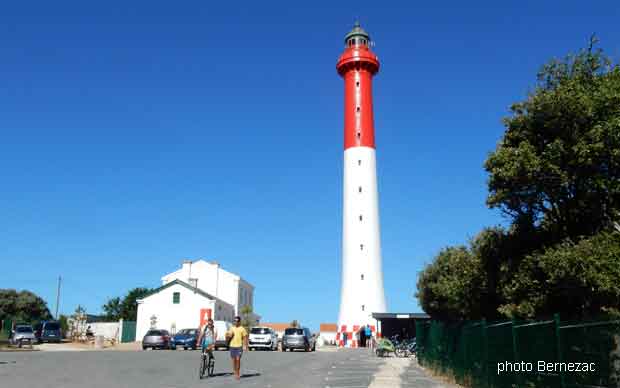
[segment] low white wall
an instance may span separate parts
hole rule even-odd
[[[103,338],[110,339],[114,339],[119,340],[118,336],[120,332],[120,322],[95,322],[93,323],[87,323],[86,327],[90,326],[93,333],[95,336],[101,335],[105,337]]]
[[[320,341],[324,344],[335,344],[336,342],[336,332],[321,332],[319,335]]]

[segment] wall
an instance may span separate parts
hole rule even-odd
[[[321,338],[322,343],[333,344],[331,343],[336,344],[336,332],[320,332],[319,335],[320,340]]]
[[[120,322],[96,322],[94,323],[87,323],[86,327],[90,326],[92,332],[96,335],[103,335],[107,339],[114,339],[119,340],[120,328]]]
[[[156,328],[168,330],[172,333],[185,328],[198,328],[200,321],[200,309],[210,309],[215,313],[215,301],[207,298],[200,294],[192,291],[186,287],[176,284],[144,299],[138,305],[138,310],[136,334],[136,340],[141,341],[146,332],[151,328],[151,316],[155,315],[157,318]],[[180,304],[173,304],[173,292],[180,292]]]

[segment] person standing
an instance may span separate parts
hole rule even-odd
[[[226,337],[229,342],[229,346],[233,369],[233,373],[236,379],[240,380],[240,362],[243,350],[248,348],[248,334],[244,327],[241,324],[241,318],[237,315],[234,319],[234,326],[226,333]]]
[[[366,325],[364,330],[365,332],[366,341],[365,346],[369,346],[371,341],[372,333],[371,329],[369,325]]]

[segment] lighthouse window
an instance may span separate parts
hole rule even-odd
[[[361,214],[359,217],[360,222],[361,220],[362,222],[363,217]]]
[[[364,274],[361,274],[361,280],[364,280]]]
[[[360,244],[360,250],[363,250],[364,246],[363,244]]]
[[[362,189],[361,185],[358,189],[358,192],[361,193],[362,193]]]
[[[357,112],[360,112],[360,108],[359,105],[356,109]]]
[[[357,81],[356,84],[357,87],[361,86],[360,85],[359,81]]]
[[[361,307],[362,311],[365,311],[365,305],[362,305]]]
[[[361,166],[361,160],[358,160],[358,166]]]
[[[357,138],[360,139],[361,135],[361,133],[359,132],[357,132]]]

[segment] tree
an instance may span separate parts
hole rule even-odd
[[[435,257],[434,261],[423,270],[418,279],[416,296],[419,300],[422,308],[434,318],[446,320],[477,319],[482,316],[482,296],[486,288],[486,280],[480,259],[464,246],[445,248]]]
[[[247,329],[248,331],[251,326],[255,324],[255,323],[252,318],[252,314],[253,310],[251,306],[247,305],[245,305],[240,309],[241,317],[241,325]]]
[[[120,297],[116,297],[108,300],[108,302],[102,307],[104,314],[106,320],[115,321],[120,319],[122,314],[122,305]]]
[[[523,261],[516,276],[506,286],[507,303],[500,308],[501,312],[510,317],[524,317],[549,316],[558,311],[565,319],[572,318],[580,319],[596,317],[602,313],[618,317],[620,313],[620,232],[602,232],[597,235],[574,242],[568,239],[557,245],[529,255]]]
[[[295,328],[299,327],[299,322],[296,320],[294,320],[290,323],[290,327]]]
[[[106,319],[113,320],[117,320],[122,319],[130,321],[135,321],[137,318],[137,299],[140,299],[151,293],[154,290],[147,288],[138,287],[128,291],[128,293],[123,297],[118,297],[110,298],[102,307]]]
[[[544,66],[539,74],[537,87],[525,100],[511,106],[512,116],[504,120],[507,129],[496,150],[486,160],[485,167],[489,174],[489,193],[487,204],[493,208],[499,208],[515,222],[527,222],[550,232],[554,243],[566,237],[589,236],[607,227],[617,218],[620,207],[620,68],[603,55],[601,50],[593,50],[594,38],[589,48],[567,57],[564,61],[554,60]]]
[[[11,318],[17,322],[23,322],[34,323],[43,320],[48,320],[52,318],[51,314],[45,301],[37,295],[29,291],[25,290],[18,292],[13,289],[0,289],[0,318],[6,317]]]
[[[137,320],[137,304],[136,300],[144,297],[152,292],[152,290],[148,288],[142,288],[138,287],[133,289],[129,291],[122,301],[121,306],[121,316],[124,320],[133,321]]]

